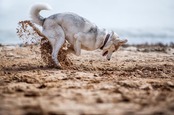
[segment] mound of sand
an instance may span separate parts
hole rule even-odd
[[[56,67],[55,63],[54,62],[51,57],[52,49],[52,48],[49,41],[48,42],[48,38],[41,33],[40,31],[31,21],[27,20],[25,21],[21,21],[17,24],[19,25],[17,29],[17,34],[22,41],[23,41],[25,45],[30,44],[30,45],[34,44],[38,44],[39,42],[40,47],[41,57],[44,63],[45,63],[50,67]],[[58,59],[60,62],[62,66],[62,68],[67,68],[71,66],[72,64],[71,60],[67,57],[68,52],[67,49],[67,40],[60,50],[58,55]]]

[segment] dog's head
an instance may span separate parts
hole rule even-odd
[[[127,42],[126,38],[125,40],[123,40],[119,39],[119,36],[114,32],[113,31],[110,35],[110,38],[109,38],[107,43],[106,44],[103,48],[103,52],[102,55],[105,56],[106,56],[107,60],[110,60],[113,53],[118,50],[118,48]]]

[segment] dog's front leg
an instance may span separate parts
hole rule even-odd
[[[82,55],[81,54],[81,42],[77,40],[76,39],[74,46],[75,54],[78,56]]]
[[[78,56],[82,55],[81,54],[81,42],[77,35],[73,36],[75,37],[75,41],[74,46],[75,54]]]

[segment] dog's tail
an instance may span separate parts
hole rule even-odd
[[[30,11],[30,15],[33,23],[35,23],[41,26],[42,26],[44,19],[40,14],[39,14],[41,10],[48,10],[52,9],[48,4],[40,3],[41,4],[36,4],[31,7]]]

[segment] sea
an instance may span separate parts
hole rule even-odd
[[[71,0],[73,1],[67,0],[37,0],[37,2],[34,0],[0,0],[0,44],[5,45],[20,44],[24,42],[18,37],[16,33],[16,29],[18,26],[18,22],[22,20],[30,20],[29,10],[32,5],[38,3],[46,3],[52,6],[52,10],[48,11],[42,11],[41,14],[42,16],[47,17],[52,14],[64,12],[73,12],[78,14],[96,24],[99,28],[103,28],[115,31],[119,35],[121,39],[128,39],[128,44],[140,44],[147,43],[151,44],[160,43],[167,44],[174,43],[174,0]]]

